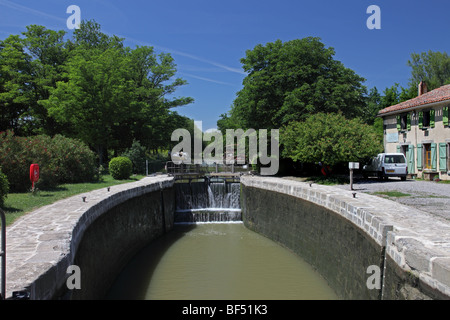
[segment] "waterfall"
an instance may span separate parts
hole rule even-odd
[[[240,182],[228,182],[224,180],[214,181],[207,180],[201,182],[179,183],[175,183],[176,191],[176,202],[175,223],[185,222],[189,223],[208,222],[231,222],[242,221],[240,205]]]

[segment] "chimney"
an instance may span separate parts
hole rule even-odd
[[[418,86],[418,96],[420,96],[426,93],[427,93],[427,86],[425,82],[423,81],[421,81]]]

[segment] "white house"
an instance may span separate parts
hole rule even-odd
[[[401,152],[405,154],[408,162],[408,174],[428,180],[433,179],[437,177],[442,180],[450,180],[450,136],[449,117],[450,95],[450,85],[443,86],[437,89],[427,92],[427,88],[425,82],[420,82],[417,97],[399,104],[388,107],[379,112],[379,116],[383,118],[384,130],[384,144],[385,152]]]

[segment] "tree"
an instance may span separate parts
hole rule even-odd
[[[27,133],[27,116],[29,113],[29,106],[33,100],[33,93],[29,84],[31,80],[31,72],[29,63],[31,58],[25,51],[25,46],[19,36],[15,35],[11,35],[6,39],[0,42],[0,132],[8,130],[13,130],[18,133]]]
[[[381,107],[381,102],[382,98],[377,88],[375,87],[370,90],[368,97],[367,95],[367,98],[366,105],[362,113],[362,118],[365,124],[366,123],[372,125],[374,122],[376,118]]]
[[[172,57],[164,52],[157,57],[151,47],[138,47],[134,50],[123,46],[122,39],[115,36],[107,36],[100,31],[100,26],[92,20],[81,24],[80,29],[75,31],[74,42],[68,45],[71,49],[65,68],[68,80],[57,82],[56,87],[50,90],[49,98],[40,102],[48,111],[49,115],[67,128],[70,135],[79,138],[96,150],[101,164],[107,159],[107,151],[112,149],[116,155],[130,147],[134,138],[149,148],[156,148],[162,144],[163,137],[170,140],[170,134],[166,131],[177,116],[169,109],[192,102],[192,98],[167,99],[169,95],[173,94],[178,87],[187,83],[181,79],[171,81],[176,72],[176,66]]]
[[[416,53],[411,54],[411,58],[407,63],[412,69],[409,85],[417,95],[417,86],[421,81],[425,81],[427,84],[428,90],[432,90],[444,85],[450,84],[450,56],[445,52],[434,52],[430,50],[428,52]]]
[[[357,118],[349,120],[345,118],[342,114],[330,113],[319,113],[311,115],[303,122],[293,122],[282,129],[281,142],[284,146],[283,155],[284,156],[293,160],[305,163],[314,163],[321,162],[324,164],[332,166],[343,162],[360,161],[377,154],[383,149],[383,145],[372,126],[367,125]]]
[[[346,116],[351,117],[360,116],[365,103],[364,96],[366,89],[362,84],[364,79],[338,61],[334,60],[334,49],[325,47],[318,38],[309,37],[284,43],[280,40],[264,45],[258,45],[252,50],[247,50],[245,58],[241,59],[244,69],[248,74],[243,82],[244,87],[237,95],[228,116],[222,118],[222,125],[226,122],[231,123],[240,128],[271,129],[277,129],[293,121],[302,121],[311,114],[321,112],[341,112]]]

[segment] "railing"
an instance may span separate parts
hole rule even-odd
[[[6,220],[4,211],[0,208],[1,226],[1,246],[0,250],[1,266],[1,272],[0,279],[1,283],[0,292],[0,300],[4,300],[6,297]]]
[[[249,172],[246,166],[230,164],[231,165],[219,164],[191,164],[183,163],[177,164],[171,161],[166,163],[166,167],[167,173],[173,175],[176,180],[189,180],[201,178],[205,178],[208,179],[216,177],[216,178],[220,177],[227,180],[239,180],[240,175],[245,172]]]

